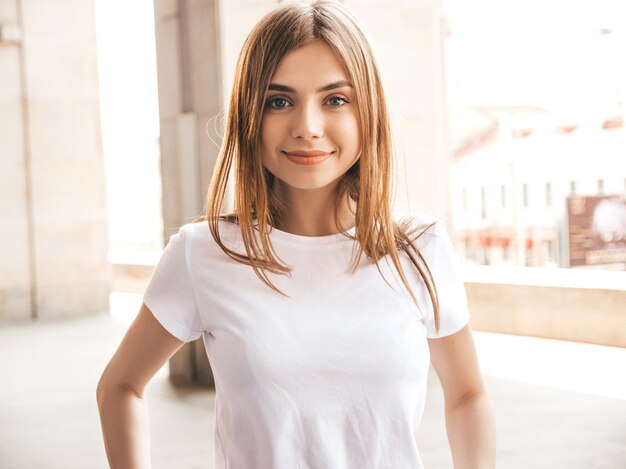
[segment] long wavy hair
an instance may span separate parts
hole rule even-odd
[[[379,260],[388,255],[418,310],[419,305],[400,263],[399,252],[404,251],[425,283],[434,309],[435,329],[439,331],[439,303],[433,277],[414,241],[435,223],[414,227],[408,219],[396,221],[391,212],[393,173],[391,132],[385,98],[378,68],[372,50],[359,23],[345,7],[332,1],[317,1],[309,5],[291,4],[275,9],[258,22],[246,39],[237,63],[223,140],[205,204],[205,214],[194,221],[208,221],[211,235],[228,256],[237,261],[251,266],[260,280],[279,293],[283,294],[271,281],[267,273],[287,274],[292,270],[280,261],[271,243],[269,233],[273,226],[278,226],[285,209],[276,193],[275,177],[263,167],[260,155],[262,118],[264,113],[265,97],[270,81],[282,58],[291,51],[320,39],[329,45],[349,72],[355,90],[362,131],[361,157],[339,180],[335,201],[335,224],[343,234],[354,239],[352,271],[356,269],[363,252],[374,263],[381,274]],[[231,251],[221,240],[219,228],[220,219],[238,224],[246,254]],[[356,203],[354,236],[339,228],[338,216],[340,204],[345,203],[347,196]],[[234,163],[234,206],[232,213],[222,213],[230,173]]]

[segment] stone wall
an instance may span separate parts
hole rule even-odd
[[[55,318],[108,309],[110,276],[107,252],[106,208],[103,158],[100,133],[94,7],[91,1],[71,1],[39,2],[31,0],[0,0],[0,29],[3,33],[0,43],[0,208],[0,301],[0,321]]]
[[[466,282],[472,329],[507,334],[539,337],[620,347],[626,347],[626,317],[624,305],[626,305],[626,289],[587,288],[544,285],[546,286],[499,283],[470,282]]]

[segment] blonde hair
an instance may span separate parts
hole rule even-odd
[[[349,72],[356,95],[362,134],[361,156],[339,181],[335,200],[335,223],[340,230],[338,218],[340,204],[348,197],[356,203],[355,222],[355,236],[344,234],[358,241],[358,248],[352,266],[354,272],[363,253],[376,265],[384,279],[378,260],[388,255],[414,303],[419,306],[400,263],[398,252],[404,250],[426,284],[434,311],[435,329],[439,330],[439,304],[432,275],[414,241],[434,224],[412,227],[410,220],[394,221],[391,211],[392,172],[392,146],[388,112],[380,76],[373,53],[359,24],[346,8],[336,2],[318,1],[311,5],[291,4],[275,9],[260,20],[246,39],[238,59],[223,141],[207,197],[204,216],[194,221],[208,221],[210,231],[217,244],[234,260],[251,266],[259,278],[272,289],[282,294],[269,279],[268,273],[287,274],[291,269],[281,263],[271,244],[269,231],[280,222],[284,209],[274,190],[275,177],[262,166],[260,155],[261,126],[265,102],[265,94],[274,73],[283,57],[291,51],[321,38],[329,45]],[[246,253],[242,254],[229,249],[220,239],[219,220],[226,220],[238,224]],[[222,214],[229,175],[234,162],[234,205],[232,214]]]

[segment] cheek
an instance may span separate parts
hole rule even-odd
[[[272,116],[268,115],[263,118],[261,125],[261,142],[264,147],[269,148],[273,148],[279,143],[281,132],[280,126],[280,122]]]
[[[334,135],[341,142],[345,150],[355,150],[361,146],[361,131],[359,119],[357,115],[352,114],[339,120],[332,127]]]
[[[264,117],[261,124],[261,143],[264,148],[268,143],[269,135],[269,131],[268,120]]]
[[[273,174],[277,164],[277,151],[281,146],[282,140],[279,122],[271,116],[265,116],[262,121],[261,126],[261,164]]]

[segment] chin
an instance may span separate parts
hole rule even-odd
[[[315,190],[324,188],[337,181],[333,180],[312,177],[308,178],[304,178],[290,179],[277,177],[285,186],[293,189],[304,190]]]
[[[333,181],[300,181],[292,183],[285,182],[286,185],[292,188],[302,190],[312,190],[321,189],[328,186]]]

